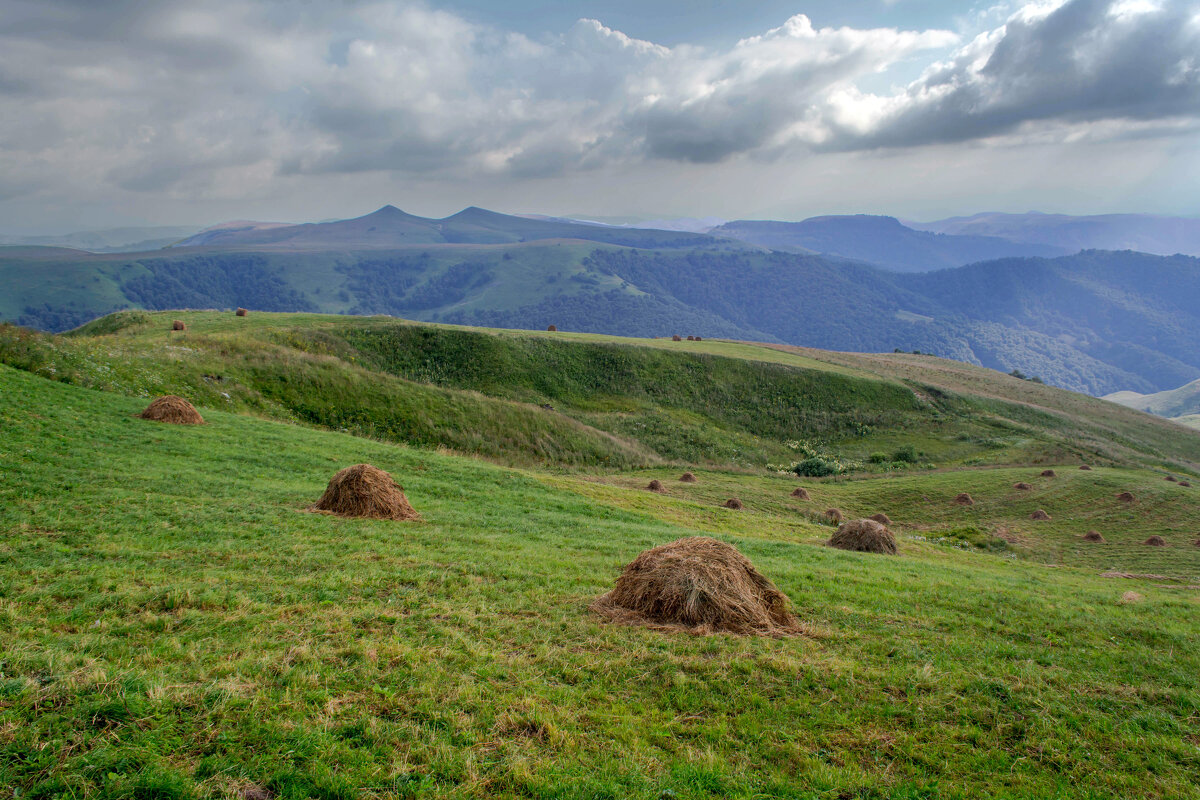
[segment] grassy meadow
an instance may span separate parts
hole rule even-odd
[[[609,406],[588,407],[597,390],[572,384],[573,369],[615,345],[591,336],[580,350],[553,349],[554,336],[524,335],[500,357],[561,359],[552,378],[522,370],[416,379],[401,350],[362,343],[374,327],[390,337],[395,319],[356,320],[357,341],[329,317],[185,313],[105,319],[69,338],[0,334],[0,374],[0,784],[12,798],[608,798],[1200,798],[1200,501],[1164,476],[1189,477],[1197,436],[1127,411],[1097,416],[1089,398],[1037,388],[1027,402],[998,375],[969,394],[937,380],[938,363],[899,358],[888,375],[870,361],[712,342],[673,365],[653,354],[694,343],[646,342],[650,355],[614,350],[626,366],[602,376]],[[788,596],[807,634],[787,639],[671,634],[606,624],[586,608],[642,549],[701,533],[731,542]],[[820,480],[776,474],[748,457],[687,461],[688,425],[656,438],[624,435],[606,419],[691,419],[723,444],[765,459],[789,454],[784,426],[754,445],[754,431],[771,412],[737,418],[739,381],[812,394],[864,382],[854,401],[898,422],[819,441],[847,457],[916,440],[931,464],[863,468]],[[305,512],[337,469],[365,461],[393,473],[424,522],[356,521]],[[848,553],[821,546],[833,530],[820,513],[835,506],[850,516],[887,512],[901,545],[897,558]],[[656,396],[644,387],[703,363],[732,398],[726,411]],[[208,424],[184,428],[137,419],[149,396],[168,389],[194,396]],[[349,397],[371,414],[341,423],[298,408],[341,409]],[[437,347],[474,346],[474,339],[437,339],[427,348],[432,366]],[[174,317],[189,321],[184,335],[161,330]],[[1109,542],[1085,544],[1079,535],[1094,528]],[[1168,540],[1162,549],[1139,544],[1153,532]],[[650,478],[664,480],[666,494],[645,491]],[[974,506],[954,505],[958,492],[970,492]],[[686,464],[699,483],[677,481]],[[737,495],[744,511],[718,507]]]

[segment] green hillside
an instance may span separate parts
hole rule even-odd
[[[1142,468],[1102,467],[1087,473],[1060,463],[1057,479],[1037,478],[1041,467],[861,474],[852,480],[807,481],[811,502],[790,498],[796,479],[758,470],[697,469],[698,484],[680,484],[677,469],[523,469],[255,417],[279,412],[252,404],[242,376],[277,360],[294,368],[274,378],[317,398],[311,365],[365,377],[334,354],[350,321],[361,338],[394,333],[396,321],[190,314],[185,335],[165,334],[170,315],[123,315],[69,338],[5,335],[5,358],[42,352],[36,375],[0,365],[0,783],[17,797],[198,798],[473,798],[1200,797],[1200,652],[1194,614],[1200,577],[1200,508],[1191,491]],[[586,608],[641,549],[701,532],[732,542],[788,596],[807,633],[797,638],[698,637],[604,624]],[[880,403],[906,371],[931,378],[943,362],[905,356],[886,380],[868,358],[851,367],[805,354],[731,344],[658,342],[630,348],[684,363],[734,361],[845,385],[872,380]],[[425,520],[419,523],[367,521],[304,513],[336,469],[366,461],[393,472]],[[198,397],[207,425],[181,428],[137,419],[144,397],[217,365],[220,357],[239,378]],[[847,553],[820,546],[831,530],[816,513],[835,504],[853,515],[885,510],[894,520],[902,552],[897,558]],[[490,406],[469,410],[480,436],[499,436],[487,418],[514,400],[407,382],[394,396],[422,398],[438,429],[460,425],[440,415],[467,394]],[[490,382],[497,393],[527,391],[539,374],[518,360],[512,381],[464,369],[441,382]],[[1031,413],[1082,413],[1093,401],[1037,386]],[[596,336],[510,336],[514,359],[544,339],[594,352]],[[1174,426],[1126,411],[1127,448],[1139,434]],[[555,375],[544,388],[573,402],[571,376]],[[105,392],[65,384],[108,373]],[[1076,534],[1094,526],[1109,544],[1084,544]],[[996,392],[1035,387],[996,375]],[[731,494],[746,501],[740,513],[716,507]],[[1167,538],[1165,549],[1136,544],[1151,532]],[[668,483],[662,495],[641,489],[651,476]],[[304,332],[309,351],[277,344]],[[977,498],[969,509],[950,502],[962,490]],[[1051,522],[1028,521],[1034,507],[1050,511]],[[464,346],[461,331],[431,345]],[[1028,495],[1013,496],[1016,479],[1033,483]],[[1118,489],[1137,495],[1132,506],[1112,498]],[[320,338],[331,354],[310,352]]]
[[[1171,418],[1179,418],[1200,413],[1200,379],[1184,385],[1176,389],[1150,394],[1142,394],[1127,391],[1107,395],[1104,399],[1132,408]]]
[[[123,313],[101,319],[65,337],[0,327],[0,361],[62,381],[144,397],[175,392],[207,404],[399,442],[448,448],[513,463],[577,467],[633,467],[665,462],[782,469],[804,460],[849,474],[937,467],[1051,463],[1138,465],[1181,471],[1200,470],[1199,441],[1170,423],[1101,401],[972,367],[925,356],[861,356],[713,341],[633,340],[587,334],[480,330],[415,324],[389,318],[218,312]],[[170,331],[173,319],[186,323],[187,331]]]

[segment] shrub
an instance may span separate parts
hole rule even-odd
[[[836,474],[839,470],[836,464],[819,456],[814,456],[797,463],[793,470],[797,475],[807,477],[823,477]]]
[[[870,453],[868,461],[873,464],[883,464],[892,460],[888,454],[881,452]]]
[[[896,450],[893,456],[894,461],[909,463],[916,463],[918,459],[918,455],[915,449],[912,445],[905,445]]]

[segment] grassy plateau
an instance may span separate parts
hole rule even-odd
[[[0,328],[0,788],[14,798],[768,798],[1200,798],[1200,492],[1163,479],[1192,480],[1200,459],[1200,434],[1105,402],[922,356],[858,356],[720,342],[679,342],[406,325],[396,319],[194,312],[108,316],[66,337]],[[786,639],[672,634],[607,624],[587,609],[641,550],[687,535],[713,535],[733,544],[787,595],[807,634]],[[390,471],[425,521],[362,521],[305,512],[336,470],[364,461]],[[832,530],[821,512],[835,506],[851,517],[887,512],[901,547],[895,558],[823,547]],[[149,397],[169,391],[193,398],[207,424],[175,427],[136,418]],[[800,479],[777,468],[813,453],[840,466],[836,475]],[[643,489],[653,477],[667,485],[663,495]],[[718,507],[735,495],[745,510]],[[1108,543],[1080,539],[1094,528]],[[1157,533],[1167,547],[1140,544]]]

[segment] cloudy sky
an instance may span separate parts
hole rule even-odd
[[[0,232],[38,233],[132,224],[207,224],[236,218],[306,220],[358,215],[389,202],[417,214],[441,216],[472,204],[513,212],[799,219],[819,213],[869,212],[923,219],[988,210],[1200,214],[1200,0],[1052,0],[970,4],[943,0],[770,0],[753,4],[692,0],[374,2],[358,0],[0,0]]]

